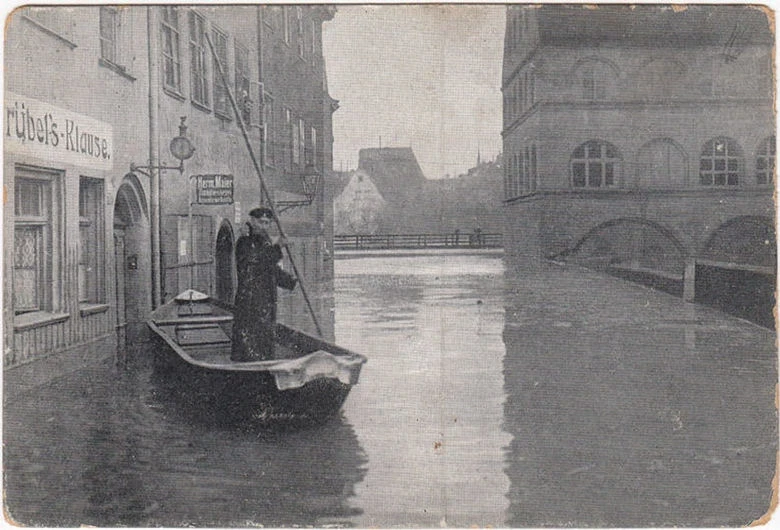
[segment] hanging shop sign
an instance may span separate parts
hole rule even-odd
[[[4,148],[6,152],[33,157],[49,162],[63,163],[102,170],[109,170],[113,168],[113,134],[111,125],[77,113],[24,96],[6,91],[4,100],[5,112],[5,125]]]
[[[225,204],[232,204],[234,197],[234,182],[233,175],[215,174],[206,174],[202,175],[195,175],[196,185],[196,204],[206,204],[210,205]]]

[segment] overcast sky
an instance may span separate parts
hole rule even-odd
[[[479,148],[483,159],[493,159],[501,150],[501,126],[502,100],[500,91],[505,7],[497,5],[338,5],[334,19],[324,24],[324,47],[330,95],[340,101],[340,108],[334,115],[334,169],[355,169],[358,161],[358,152],[361,148],[381,146],[386,147],[412,147],[427,178],[440,178],[447,174],[456,175],[475,165]]]

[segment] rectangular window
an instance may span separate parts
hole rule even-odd
[[[318,159],[318,148],[317,141],[318,143],[317,133],[317,129],[311,126],[311,141],[310,158],[308,163],[318,169],[320,166]]]
[[[251,99],[250,88],[249,53],[246,48],[236,43],[235,48],[235,90],[238,106],[241,112],[242,119],[245,124],[252,124],[252,116],[253,104]]]
[[[163,66],[163,82],[165,87],[176,92],[181,92],[180,38],[178,12],[178,8],[174,6],[162,6],[162,44]]]
[[[278,6],[274,6],[264,5],[262,8],[262,18],[265,25],[272,31],[277,28],[276,20],[278,16],[277,12],[280,8]]]
[[[300,165],[305,165],[305,124],[303,119],[298,119],[298,144],[299,150],[298,157]]]
[[[283,39],[286,44],[290,44],[290,18],[289,13],[290,7],[284,5],[282,9],[283,27]]]
[[[291,158],[292,164],[300,164],[300,151],[301,147],[300,138],[300,120],[296,120],[292,122],[291,133],[292,137],[291,139],[292,149],[292,153]]]
[[[217,62],[218,60],[225,78],[229,80],[228,67],[228,61],[227,36],[217,29],[213,29],[212,34],[212,41],[216,54],[214,59],[213,74],[214,87],[213,91],[214,97],[214,111],[221,116],[226,117],[230,117],[230,105],[228,97],[227,87],[222,78]]]
[[[310,20],[310,38],[311,36],[310,45],[311,57],[313,58],[317,57],[317,26],[314,20]]]
[[[13,268],[13,293],[14,313],[18,314],[36,311],[50,311],[54,310],[57,275],[53,273],[60,255],[59,250],[54,244],[62,239],[57,222],[58,201],[58,177],[56,173],[17,169],[14,188],[14,245]]]
[[[303,10],[301,6],[296,6],[296,17],[297,25],[296,23],[297,35],[297,44],[298,54],[301,58],[305,58],[306,53],[305,49],[304,38],[304,31]]]
[[[105,302],[104,276],[104,262],[105,256],[104,239],[103,180],[81,177],[79,191],[79,224],[80,242],[78,272],[78,287],[79,303],[100,303]]]
[[[285,108],[284,112],[285,126],[284,134],[285,136],[285,144],[283,147],[283,156],[285,160],[286,169],[291,169],[291,164],[293,144],[293,138],[298,137],[293,132],[292,113],[289,108]]]
[[[277,135],[276,112],[274,98],[269,94],[265,92],[264,99],[264,104],[263,108],[265,129],[264,134],[266,150],[266,161],[267,165],[274,166],[276,162],[277,158],[275,153],[277,145]]]
[[[208,107],[209,103],[208,78],[206,69],[207,59],[207,45],[205,37],[205,22],[204,18],[194,11],[190,10],[189,15],[190,58],[191,64],[191,95],[192,101],[203,106]]]
[[[99,13],[101,58],[113,64],[118,64],[117,56],[118,44],[117,42],[119,15],[116,7],[108,6],[101,6]]]

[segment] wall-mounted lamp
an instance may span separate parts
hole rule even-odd
[[[312,204],[318,193],[322,177],[319,171],[312,164],[308,164],[305,169],[300,178],[302,183],[304,200],[279,201],[275,203],[279,214],[289,209],[296,207],[308,206]]]
[[[185,124],[186,116],[180,117],[179,134],[170,141],[169,148],[172,156],[180,161],[179,166],[153,166],[149,165],[143,166],[139,166],[131,163],[130,168],[131,172],[137,171],[149,176],[151,175],[145,170],[177,170],[182,174],[184,169],[184,161],[192,157],[196,149],[186,135],[187,127]]]

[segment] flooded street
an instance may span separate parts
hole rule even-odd
[[[506,283],[500,255],[442,255],[337,259],[335,309],[337,343],[369,357],[340,415],[321,427],[291,432],[212,425],[182,410],[155,378],[148,359],[137,358],[122,372],[108,365],[67,377],[5,404],[4,411],[4,456],[6,511],[18,523],[37,526],[255,526],[453,527],[484,526],[731,526],[748,524],[769,510],[777,447],[775,333],[659,292],[584,270],[543,264]]]

